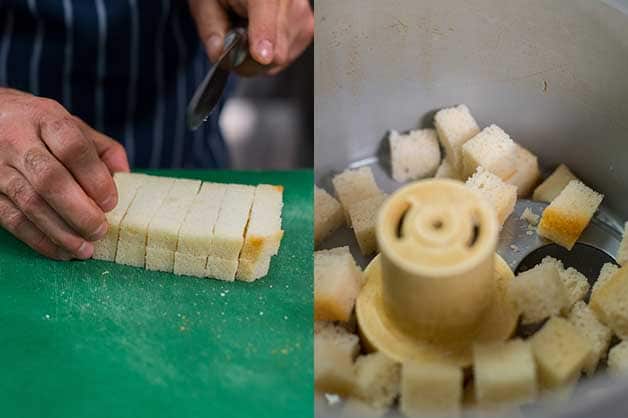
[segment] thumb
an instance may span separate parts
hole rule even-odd
[[[230,22],[227,13],[218,0],[189,0],[189,4],[190,12],[196,22],[197,30],[199,37],[205,48],[211,62],[216,62],[219,58],[223,49],[224,37],[230,26]]]
[[[277,32],[277,19],[279,7],[279,0],[259,0],[249,2],[248,16],[249,20],[249,33],[250,53],[254,60],[261,64],[267,65],[273,61],[275,53],[274,54]]]

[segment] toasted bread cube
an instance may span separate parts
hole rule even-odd
[[[478,125],[466,105],[463,104],[458,106],[442,109],[435,114],[434,121],[434,125],[437,131],[439,139],[445,150],[446,159],[457,174],[462,170],[462,146],[470,139],[480,132]]]
[[[587,338],[591,344],[592,349],[584,366],[584,370],[587,375],[593,375],[601,358],[605,356],[608,350],[612,335],[611,330],[601,323],[594,314],[592,310],[582,301],[578,301],[573,307],[568,317],[568,321],[577,329],[579,333]]]
[[[540,216],[536,214],[529,208],[525,208],[521,216],[520,217],[521,220],[525,220],[531,225],[537,225],[540,219]]]
[[[463,162],[462,177],[465,179],[473,175],[479,166],[480,166],[504,180],[508,179],[515,173],[516,155],[517,148],[513,140],[502,129],[495,125],[491,125],[465,143],[462,147]]]
[[[519,274],[510,284],[510,291],[512,296],[522,313],[522,324],[533,324],[538,323],[550,316],[559,314],[568,307],[569,300],[566,290],[560,278],[559,271],[555,265],[546,263],[542,263],[527,271]]]
[[[242,281],[251,282],[266,276],[268,273],[270,268],[270,264],[272,257],[268,255],[268,257],[260,259],[256,261],[240,260],[238,266],[236,274],[236,278]]]
[[[532,347],[541,383],[545,388],[555,388],[568,382],[577,377],[585,365],[592,349],[591,344],[587,338],[581,335],[575,327],[565,319],[558,317],[552,317],[531,339]]]
[[[389,358],[381,352],[377,352],[371,354],[359,356],[354,364],[355,380],[352,394],[357,398],[362,400],[376,408],[385,408],[390,406],[398,395],[400,387],[400,365]]]
[[[314,343],[314,368],[315,386],[317,390],[327,393],[332,393],[345,396],[351,393],[355,379],[354,368],[354,360],[359,351],[359,338],[355,335],[349,333],[342,327],[318,320],[315,324]]]
[[[211,255],[207,257],[207,265],[205,275],[207,277],[225,281],[233,281],[237,272],[239,263],[237,259],[227,259]]]
[[[436,172],[434,176],[436,178],[447,178],[460,180],[460,176],[458,172],[449,161],[445,158],[443,159]]]
[[[255,187],[236,184],[229,184],[226,189],[219,213],[216,221],[211,239],[209,256],[237,263],[238,258],[244,244],[244,236],[255,194]]]
[[[207,277],[207,256],[201,256],[183,253],[181,252],[174,252],[174,268],[173,272],[177,275],[186,275],[196,277]]]
[[[349,321],[359,291],[361,287],[362,274],[356,265],[348,247],[340,249],[315,251],[314,256],[314,273],[315,277],[314,290],[314,315],[316,320],[341,321]]]
[[[147,175],[139,174],[118,172],[114,174],[113,178],[118,192],[118,202],[115,208],[106,214],[106,217],[109,227],[105,237],[101,240],[94,243],[94,250],[92,258],[100,260],[115,261],[116,252],[117,248],[121,221],[126,214],[129,207],[134,199],[138,189],[143,185],[146,180]]]
[[[498,220],[502,226],[514,209],[517,198],[517,190],[515,186],[505,183],[497,176],[479,166],[475,173],[466,182],[467,187],[477,191],[488,200],[495,209],[498,217]]]
[[[473,360],[476,400],[481,403],[516,402],[520,403],[532,400],[536,397],[537,390],[536,383],[536,368],[530,343],[519,339],[509,341],[475,344],[473,348]]]
[[[607,280],[592,296],[590,302],[590,306],[602,323],[611,328],[616,335],[623,339],[628,339],[628,267],[622,267]]]
[[[592,288],[591,293],[591,299],[593,299],[598,290],[604,286],[608,281],[619,269],[617,265],[613,263],[605,263],[602,267],[600,271],[599,275]]]
[[[624,228],[624,233],[618,250],[617,257],[616,256],[617,261],[620,266],[624,266],[628,260],[628,222],[626,222]]]
[[[603,195],[596,192],[577,180],[572,180],[565,188],[552,202],[544,211],[538,227],[538,234],[553,241],[569,250],[571,250],[583,231],[589,223],[603,199]]]
[[[250,215],[246,227],[245,240],[239,256],[240,261],[246,261],[250,263],[255,263],[277,254],[284,231],[282,229],[283,186],[263,184],[259,184],[255,189],[253,202],[250,211]]]
[[[400,182],[432,176],[438,168],[441,157],[440,149],[437,137],[436,131],[432,129],[421,129],[412,131],[405,135],[393,130],[390,133],[388,138],[390,147],[391,157],[392,176],[395,181]]]
[[[350,226],[351,222],[348,210],[353,204],[371,197],[381,195],[381,191],[377,185],[370,167],[360,167],[362,168],[351,170],[347,170],[335,176],[332,181],[336,194],[343,208],[345,215],[346,222]]]
[[[553,201],[572,180],[579,180],[569,169],[565,164],[560,164],[553,173],[534,190],[533,195],[533,200],[538,201],[547,202],[549,203]]]
[[[446,364],[434,363],[419,363],[407,362],[402,365],[400,409],[403,414],[408,417],[436,416],[458,416],[460,412],[463,394],[463,373],[461,368]]]
[[[539,180],[540,176],[540,171],[538,163],[538,158],[528,150],[516,143],[515,164],[515,173],[507,179],[507,183],[511,184],[517,187],[518,198],[523,198],[529,196]]]
[[[375,230],[378,210],[386,199],[388,195],[383,194],[369,198],[353,204],[349,209],[349,213],[351,220],[352,227],[361,251],[363,255],[369,255],[373,253],[377,250],[377,243],[375,234]]]
[[[342,207],[339,202],[323,189],[315,186],[315,208],[314,212],[315,216],[314,234],[315,244],[319,244],[321,242],[343,225],[345,224],[345,219]]]
[[[617,375],[624,375],[628,374],[628,341],[623,341],[611,349],[608,355],[608,369],[610,374]]]

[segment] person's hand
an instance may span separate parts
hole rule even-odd
[[[223,51],[224,37],[232,25],[227,14],[231,12],[248,19],[249,45],[250,54],[255,62],[244,63],[237,68],[236,73],[247,76],[263,73],[274,75],[281,71],[299,56],[311,42],[314,34],[314,16],[308,0],[189,0],[190,11],[196,22],[199,35],[212,62],[217,61]]]
[[[126,154],[123,147],[110,138],[95,131],[79,119],[71,115],[57,102],[6,88],[0,88],[0,225],[38,252],[50,258],[61,260],[68,260],[74,258],[85,259],[92,256],[94,248],[91,242],[103,238],[108,228],[104,212],[111,210],[117,203],[117,193],[111,172],[129,170]]]

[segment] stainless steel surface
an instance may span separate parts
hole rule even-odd
[[[187,124],[189,129],[194,130],[198,128],[207,118],[218,102],[226,85],[231,70],[235,68],[244,62],[248,55],[248,37],[246,29],[242,28],[234,28],[227,33],[224,40],[224,51],[218,60],[212,67],[201,84],[197,88],[187,108]]]

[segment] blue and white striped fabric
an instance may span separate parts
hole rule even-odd
[[[214,112],[204,126],[195,132],[188,131],[185,125],[185,109],[194,89],[201,81],[210,66],[198,37],[185,0],[0,0],[0,86],[6,86],[57,100],[70,111],[97,129],[120,141],[126,148],[132,168],[224,168],[228,162],[227,151],[218,126],[218,112]]]

